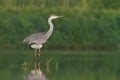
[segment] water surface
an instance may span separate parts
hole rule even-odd
[[[6,51],[0,53],[0,80],[23,80],[23,76],[29,74],[32,69],[34,69],[34,63],[35,59],[36,61],[41,63],[40,67],[42,71],[43,74],[50,80],[120,80],[120,57],[119,52],[117,52],[111,51],[113,52],[107,51],[44,51],[40,52],[42,53],[41,57],[40,57],[36,59],[33,56],[33,51]]]

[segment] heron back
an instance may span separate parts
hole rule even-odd
[[[40,33],[36,33],[29,36],[24,39],[23,42],[24,43],[33,44],[31,43],[40,44],[45,43],[47,39],[47,38],[46,34],[45,36],[46,32],[38,32]]]

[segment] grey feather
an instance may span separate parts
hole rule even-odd
[[[27,37],[23,40],[23,43],[26,43],[30,44],[35,43],[36,44],[41,43],[45,43],[47,39],[46,38],[45,34],[47,33],[45,32],[40,32],[33,34]]]

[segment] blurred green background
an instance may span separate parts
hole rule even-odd
[[[25,37],[37,32],[47,31],[49,28],[47,21],[48,17],[52,14],[63,16],[61,19],[54,20],[54,30],[52,35],[48,41],[44,45],[42,49],[42,56],[37,60],[42,62],[41,66],[43,73],[47,76],[49,80],[120,80],[120,50],[119,52],[120,46],[120,35],[119,37],[120,31],[120,0],[0,0],[0,80],[23,80],[23,75],[28,74],[33,67],[34,58],[33,55],[34,51],[26,44],[23,44],[22,41]],[[46,67],[46,61],[52,58],[49,66],[50,68],[50,72],[47,72]],[[27,71],[21,65],[27,62]]]
[[[54,14],[63,16],[63,18],[58,20],[55,20],[54,23],[55,27],[54,28],[54,32],[52,36],[49,40],[45,45],[44,48],[47,49],[118,49],[120,45],[120,39],[119,35],[120,31],[119,24],[120,26],[120,1],[116,0],[51,0],[53,1],[45,0],[0,0],[0,38],[1,36],[0,43],[0,49],[6,49],[6,48],[11,50],[16,49],[25,49],[29,46],[26,47],[22,42],[23,38],[27,36],[34,33],[39,32],[46,31],[50,28],[47,22],[47,18],[51,15],[49,14]]]

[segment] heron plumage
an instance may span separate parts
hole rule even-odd
[[[34,34],[33,34],[27,37],[23,40],[23,43],[34,44],[32,43],[38,44],[42,44],[46,42],[46,35],[45,37],[46,32],[39,32]]]

